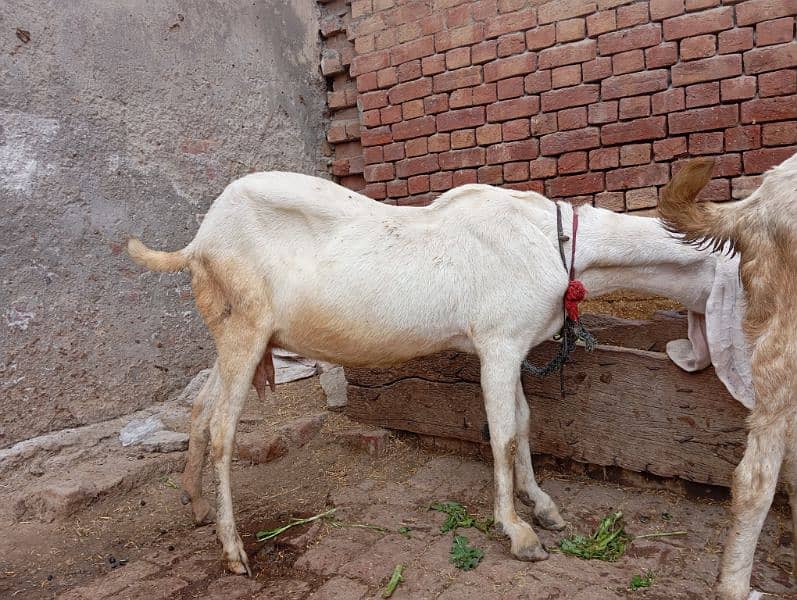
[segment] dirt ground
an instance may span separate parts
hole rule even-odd
[[[228,576],[221,570],[213,526],[195,528],[174,484],[179,474],[157,478],[125,495],[104,500],[64,522],[48,524],[29,522],[6,526],[0,541],[0,598],[84,600],[142,598],[147,600],[201,598],[240,599],[331,598],[338,600],[380,597],[395,564],[405,564],[404,579],[392,597],[398,599],[536,598],[589,599],[638,597],[702,599],[710,597],[728,518],[727,505],[664,492],[623,487],[540,468],[539,477],[570,523],[570,530],[560,534],[536,528],[549,550],[564,534],[591,531],[609,511],[623,510],[630,534],[688,530],[687,536],[637,540],[618,562],[586,561],[556,553],[542,563],[522,563],[510,557],[508,540],[495,533],[483,534],[472,528],[458,531],[486,553],[483,562],[473,571],[459,571],[448,560],[453,534],[438,531],[445,515],[427,509],[433,501],[457,500],[479,515],[490,516],[493,494],[491,465],[481,461],[424,450],[409,436],[390,436],[383,456],[374,456],[340,445],[339,433],[357,426],[340,414],[330,413],[321,433],[306,445],[271,463],[251,466],[235,462],[233,484],[237,521],[253,565],[254,579]],[[326,411],[322,392],[315,378],[281,386],[263,407],[252,394],[240,427],[245,432],[269,432],[296,417]],[[771,511],[757,552],[753,580],[755,587],[782,599],[790,596],[791,547],[789,515],[781,507]],[[273,542],[256,543],[254,532],[335,507],[337,520],[294,528]],[[633,592],[628,589],[631,578],[649,571],[655,576],[652,588]],[[522,516],[531,519],[530,510],[518,503]],[[409,538],[396,532],[402,526],[410,527]],[[385,531],[355,525],[377,526]]]

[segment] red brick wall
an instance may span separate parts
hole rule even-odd
[[[330,75],[329,105],[333,113],[327,138],[336,151],[331,171],[342,183],[378,199],[400,204],[423,204],[453,186],[474,181],[536,191],[621,211],[654,208],[661,188],[681,160],[689,156],[717,155],[714,178],[700,197],[719,201],[743,197],[758,184],[758,174],[797,151],[797,43],[794,38],[797,0],[649,0],[556,0],[545,2],[510,0],[351,0],[350,11],[342,0],[324,4],[327,17],[341,22],[326,44],[341,55]]]

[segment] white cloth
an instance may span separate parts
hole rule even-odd
[[[671,360],[683,370],[691,372],[703,369],[712,363],[718,376],[731,395],[749,409],[753,408],[755,401],[752,383],[750,352],[742,327],[745,308],[744,292],[739,277],[739,256],[718,256],[714,279],[704,314],[688,312],[688,340],[674,340],[667,344],[666,351]]]

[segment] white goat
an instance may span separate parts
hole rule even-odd
[[[793,552],[797,552],[797,344],[797,216],[797,154],[765,174],[763,184],[746,200],[728,204],[694,203],[695,196],[709,180],[713,164],[710,160],[694,161],[676,175],[663,195],[660,210],[663,218],[673,229],[684,233],[684,241],[721,248],[728,243],[741,255],[740,275],[746,296],[746,307],[740,309],[744,314],[744,329],[749,345],[754,403],[750,403],[749,430],[746,451],[734,474],[732,493],[733,524],[727,540],[722,561],[718,593],[723,600],[747,599],[756,544],[776,489],[779,472],[783,463],[793,522]]]
[[[186,503],[190,498],[196,522],[211,521],[214,512],[201,494],[201,477],[209,431],[218,486],[218,531],[227,568],[235,573],[250,573],[247,557],[234,523],[230,483],[230,465],[236,425],[252,378],[268,363],[269,346],[283,347],[305,356],[352,366],[382,366],[451,348],[480,356],[481,381],[494,458],[495,522],[511,539],[511,554],[522,560],[541,560],[548,556],[534,531],[515,511],[514,494],[533,506],[534,515],[543,528],[562,529],[565,524],[554,502],[535,482],[528,441],[529,409],[520,384],[520,365],[530,348],[551,337],[562,326],[562,299],[569,280],[558,253],[555,204],[534,192],[519,192],[482,185],[466,185],[447,192],[428,207],[399,207],[383,204],[322,179],[288,173],[251,174],[230,184],[213,204],[192,242],[177,252],[155,252],[132,238],[127,249],[136,262],[158,272],[190,269],[197,306],[216,341],[218,360],[194,407],[188,461],[183,479]],[[679,243],[655,219],[634,217],[581,206],[576,273],[593,295],[621,288],[633,288],[673,297],[697,313],[704,313],[719,259]],[[562,202],[566,234],[571,235],[572,207]]]

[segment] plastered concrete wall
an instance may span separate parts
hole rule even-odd
[[[324,140],[325,87],[319,68],[318,8],[314,0],[183,1],[81,0],[0,0],[0,367],[0,447],[43,432],[120,415],[169,397],[212,358],[212,344],[194,307],[188,276],[142,273],[121,250],[126,234],[139,235],[154,248],[177,249],[190,241],[206,208],[230,180],[251,170],[282,169],[325,175]]]

